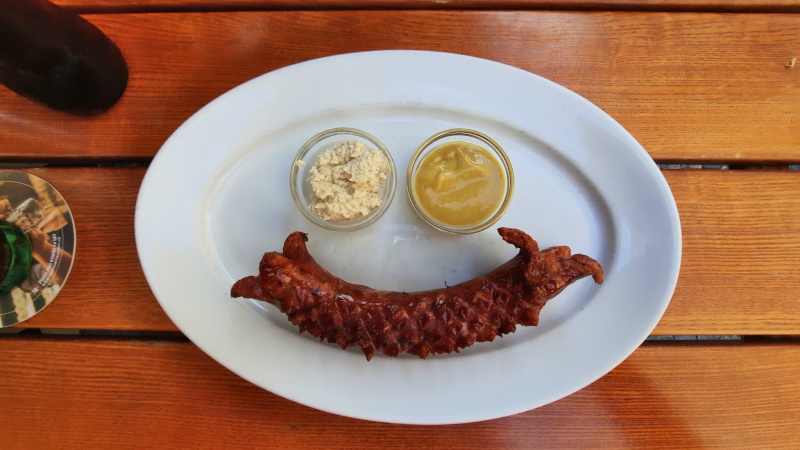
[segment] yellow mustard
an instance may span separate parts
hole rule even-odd
[[[478,145],[465,142],[450,142],[437,147],[424,157],[415,174],[413,181],[413,189],[419,205],[430,216],[438,221],[451,226],[462,227],[479,223],[491,216],[502,203],[507,181],[501,165],[489,151]]]

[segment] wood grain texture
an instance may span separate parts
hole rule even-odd
[[[471,424],[431,427],[381,424],[339,417],[290,402],[244,381],[203,354],[190,343],[28,339],[0,339],[0,378],[6,381],[0,395],[3,448],[163,448],[176,446],[183,448],[553,448],[649,447],[654,448],[738,448],[795,447],[800,444],[800,378],[800,345],[644,345],[617,368],[588,387],[564,399],[535,410],[505,418]]]
[[[136,12],[169,10],[173,11],[222,10],[258,9],[263,10],[299,10],[362,9],[366,10],[381,9],[465,9],[498,10],[554,9],[575,10],[626,10],[649,11],[700,11],[753,12],[797,12],[800,8],[800,2],[796,0],[140,0],[136,1],[120,0],[57,0],[53,2],[75,11],[90,12]]]
[[[774,334],[769,330],[779,330],[783,333],[800,334],[800,210],[796,205],[800,192],[800,172],[702,171],[679,171],[664,171],[676,200],[681,218],[683,242],[682,266],[678,285],[669,309],[653,334],[698,334],[684,332],[693,329],[703,330],[702,334]],[[685,333],[673,333],[680,329]]]
[[[92,118],[77,118],[50,111],[0,87],[0,159],[149,158],[183,121],[205,104],[231,88],[265,72],[309,59],[349,52],[385,49],[422,49],[461,53],[503,62],[542,75],[585,96],[612,115],[635,136],[656,159],[674,161],[800,161],[800,67],[784,67],[791,57],[799,57],[800,15],[744,14],[553,12],[387,11],[283,11],[275,12],[132,14],[87,16],[121,46],[130,66],[130,85],[122,99],[112,110]]]
[[[676,197],[683,227],[683,262],[676,292],[654,334],[679,335],[717,334],[800,334],[800,236],[800,211],[795,204],[800,195],[800,172],[713,171],[709,170],[666,170],[665,175]],[[29,328],[52,328],[174,331],[175,327],[164,314],[145,282],[136,253],[133,230],[135,200],[144,168],[50,168],[32,172],[53,183],[63,194],[74,211],[78,235],[78,253],[72,275],[57,299],[42,312],[19,326]]]

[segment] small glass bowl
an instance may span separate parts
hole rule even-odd
[[[378,220],[388,209],[393,199],[396,188],[396,168],[391,155],[386,147],[375,137],[361,130],[343,127],[330,129],[319,133],[307,141],[300,149],[292,162],[290,176],[290,190],[295,204],[301,213],[310,221],[316,225],[329,230],[347,232],[363,229]],[[309,206],[312,200],[312,193],[311,186],[308,180],[308,172],[316,163],[320,154],[326,150],[331,149],[343,142],[355,140],[363,143],[369,148],[379,151],[388,159],[391,171],[387,175],[386,183],[379,193],[381,200],[381,205],[366,215],[355,219],[339,221],[325,221],[311,212]],[[300,166],[300,161],[306,164]]]
[[[408,196],[415,210],[429,224],[442,231],[457,234],[471,234],[487,229],[498,221],[507,210],[512,200],[514,188],[514,175],[511,163],[507,155],[500,145],[487,135],[475,130],[459,128],[446,130],[438,133],[425,140],[417,149],[413,155],[407,169],[407,190]],[[505,175],[506,185],[502,200],[497,209],[488,217],[482,221],[466,226],[453,226],[439,221],[432,217],[423,209],[415,195],[413,187],[417,170],[426,155],[442,145],[451,142],[465,142],[477,145],[489,151],[498,161]]]

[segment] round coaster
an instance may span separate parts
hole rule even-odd
[[[50,183],[36,176],[20,171],[5,170],[0,172],[0,328],[14,325],[32,317],[53,301],[68,278],[75,256],[76,236],[74,223],[71,211],[63,197]]]

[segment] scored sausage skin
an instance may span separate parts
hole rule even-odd
[[[456,352],[477,342],[492,341],[496,336],[514,332],[517,325],[534,326],[538,324],[539,313],[546,302],[576,280],[591,275],[599,285],[603,280],[603,269],[597,261],[585,255],[571,255],[571,249],[565,246],[553,247],[540,251],[535,240],[520,230],[501,227],[498,231],[504,240],[520,249],[519,254],[490,273],[454,286],[412,293],[380,290],[349,283],[333,275],[315,261],[306,249],[307,234],[295,231],[285,240],[283,253],[269,252],[264,255],[259,267],[259,275],[246,277],[236,282],[231,290],[231,297],[243,297],[266,301],[278,307],[299,330],[342,347],[359,346],[369,361],[377,350],[392,357],[404,352],[425,359],[429,354]]]

